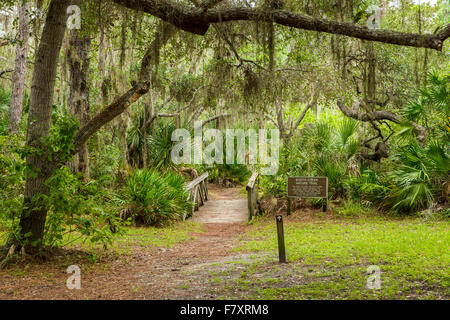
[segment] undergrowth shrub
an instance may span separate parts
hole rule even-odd
[[[123,222],[116,214],[118,210],[111,198],[110,191],[102,187],[107,184],[108,176],[101,180],[92,180],[88,182],[83,182],[66,167],[62,167],[46,182],[50,189],[49,196],[42,196],[42,202],[48,206],[48,212],[45,229],[44,244],[49,247],[62,246],[67,244],[67,234],[73,234],[72,239],[80,239],[94,243],[100,243],[106,246],[111,244],[115,236],[123,234],[122,226]]]
[[[408,213],[428,208],[433,201],[445,202],[449,199],[439,199],[444,184],[449,181],[450,169],[450,157],[445,147],[435,142],[426,147],[420,147],[417,142],[413,142],[406,146],[399,148],[394,158],[398,164],[396,169],[388,175],[392,180],[391,192],[387,196],[385,200],[385,205],[399,212]]]
[[[6,231],[11,230],[15,219],[18,219],[21,211],[25,182],[25,162],[20,156],[17,151],[17,146],[23,145],[23,138],[20,136],[0,136],[0,231]],[[1,239],[0,244],[3,242]]]
[[[184,188],[185,184],[185,179],[180,174],[173,172],[168,172],[163,174],[155,170],[140,169],[142,170],[135,170],[128,178],[126,186],[118,196],[119,203],[133,213],[131,214],[136,223],[142,223],[152,226],[162,226],[167,224],[174,220],[179,220],[185,218],[192,208],[192,204],[187,201],[188,193]]]
[[[8,131],[7,129],[8,125],[9,113],[9,108],[11,96],[11,92],[7,90],[2,87],[0,87],[0,135],[7,135]]]
[[[356,177],[348,177],[344,182],[345,189],[350,198],[354,199],[363,203],[367,206],[379,205],[383,200],[389,191],[389,188],[387,182],[380,178],[378,174],[374,170],[367,168],[363,169],[360,175]]]

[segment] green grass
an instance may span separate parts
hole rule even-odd
[[[163,228],[147,227],[128,227],[127,234],[116,241],[117,245],[121,247],[126,247],[132,245],[169,248],[176,244],[193,238],[189,233],[196,232],[198,233],[202,231],[200,223],[187,222],[178,223],[172,226]]]
[[[195,232],[199,233],[203,231],[200,224],[189,221],[186,221],[162,228],[150,227],[126,227],[126,235],[117,237],[110,248],[120,253],[130,254],[133,248],[138,246],[152,248],[169,248],[176,244],[193,238],[190,233]],[[72,248],[95,250],[99,248],[99,245],[84,242],[80,239],[77,239],[77,235],[74,234],[66,236],[66,242],[72,242],[65,247]]]
[[[268,254],[265,258],[253,263],[253,267],[249,268],[244,282],[236,281],[234,285],[247,291],[250,298],[261,299],[328,299],[332,298],[361,299],[380,298],[384,299],[431,298],[448,298],[450,283],[449,269],[450,263],[450,222],[446,221],[426,221],[419,219],[396,219],[381,217],[365,217],[333,220],[316,218],[311,222],[285,221],[285,230],[286,248],[289,264],[277,266],[283,271],[274,269],[273,264],[277,257],[277,241],[274,221],[260,221],[255,224],[255,228],[243,237],[237,251],[251,251]],[[379,265],[381,272],[381,288],[377,290],[365,288],[369,276],[366,271],[369,265]],[[261,286],[274,281],[273,274],[279,274],[280,283],[272,286]]]

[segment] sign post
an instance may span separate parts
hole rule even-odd
[[[286,263],[285,243],[284,238],[284,234],[283,219],[282,215],[278,215],[276,216],[277,230],[278,243],[279,255],[279,262],[282,263]]]
[[[328,208],[328,177],[288,177],[287,186],[287,194],[288,198],[324,198],[322,210],[326,212]],[[290,204],[288,207],[288,214],[290,214]]]

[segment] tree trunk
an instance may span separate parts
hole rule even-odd
[[[53,170],[49,161],[47,151],[44,147],[43,140],[48,137],[51,121],[52,104],[58,58],[66,27],[67,16],[66,11],[69,4],[74,4],[69,0],[52,0],[49,7],[40,43],[36,55],[32,81],[26,143],[28,147],[40,151],[29,154],[26,159],[28,166],[34,171],[26,176],[24,203],[20,220],[21,234],[28,252],[37,252],[42,245],[47,209],[39,202],[38,195],[43,194],[48,194],[49,190],[45,183]]]
[[[26,67],[28,48],[29,30],[28,32],[30,19],[27,11],[29,11],[29,3],[25,3],[22,5],[19,1],[19,24],[18,37],[19,41],[17,44],[16,49],[15,68],[13,82],[10,111],[9,123],[8,128],[9,134],[13,134],[17,133],[21,119],[23,106],[23,102],[26,74]]]
[[[88,51],[89,51],[91,41],[88,36],[80,36],[78,30],[72,30],[70,33],[69,50],[67,51],[70,71],[70,85],[69,108],[72,114],[78,119],[80,126],[84,126],[89,120],[89,63]],[[84,143],[78,154],[75,155],[73,161],[73,167],[75,172],[81,172],[86,181],[89,177],[89,155],[87,143]]]

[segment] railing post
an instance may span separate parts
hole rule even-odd
[[[250,222],[253,216],[253,190],[252,188],[248,188],[247,190],[248,196],[248,208],[249,216],[249,220]]]
[[[193,215],[195,210],[196,212],[202,204],[203,205],[208,200],[207,179],[209,175],[207,171],[199,177],[186,184],[185,189],[189,191],[189,196],[187,201],[193,202],[192,212],[191,215]]]
[[[254,172],[249,180],[249,181],[246,187],[248,198],[249,221],[252,219],[255,214],[255,212],[257,204],[257,185],[258,173]]]

